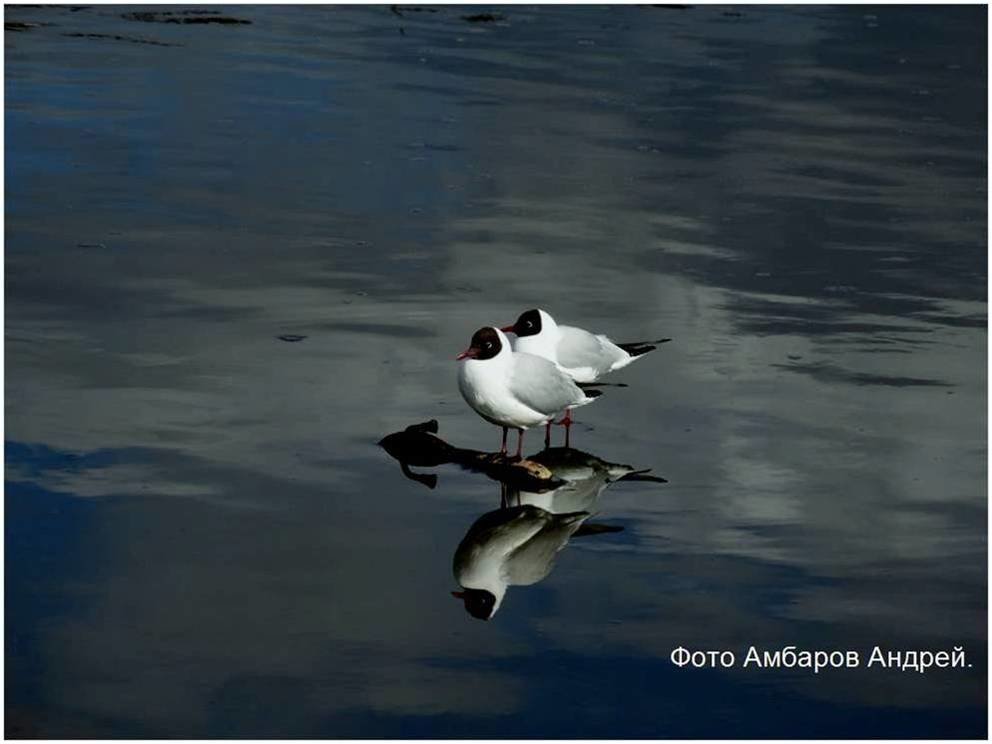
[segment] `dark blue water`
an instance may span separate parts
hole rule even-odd
[[[984,737],[986,733],[987,24],[985,7],[384,7],[200,7],[6,7],[6,490],[5,507],[6,735],[14,737]],[[668,483],[623,479],[584,502],[589,524],[611,528],[567,540],[546,577],[509,586],[497,613],[480,622],[454,597],[453,554],[480,516],[506,514],[497,480],[453,465],[409,468],[437,478],[435,489],[409,478],[377,443],[385,434],[434,418],[444,441],[482,451],[496,447],[499,435],[459,399],[453,358],[480,325],[506,325],[531,306],[625,342],[667,336],[674,340],[613,377],[625,383],[579,414],[571,444],[602,460],[650,469]],[[741,668],[747,648],[860,651],[857,669]],[[969,666],[919,671],[863,667],[874,645],[889,650],[964,650]],[[669,659],[674,648],[734,651],[734,668],[678,668]],[[565,489],[521,499],[551,514]]]

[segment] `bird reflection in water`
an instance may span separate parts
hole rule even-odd
[[[464,601],[465,609],[474,617],[488,621],[498,610],[510,585],[532,585],[544,579],[550,572],[558,555],[591,515],[584,511],[556,514],[529,504],[505,507],[484,514],[472,525],[456,550],[453,561],[454,577],[463,590],[451,593]]]
[[[453,558],[453,574],[461,589],[451,593],[463,601],[466,611],[475,618],[488,620],[498,611],[510,586],[529,586],[548,577],[559,554],[572,538],[622,531],[622,527],[590,522],[603,492],[617,481],[643,481],[665,484],[665,479],[628,465],[609,462],[591,454],[567,447],[548,448],[524,459],[454,447],[437,436],[438,424],[433,420],[384,437],[379,444],[400,463],[404,475],[433,489],[437,483],[437,475],[412,472],[409,466],[430,467],[451,463],[480,472],[500,482],[500,507],[477,518],[459,544]]]

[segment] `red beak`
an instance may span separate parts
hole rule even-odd
[[[452,590],[451,595],[459,599],[464,599],[465,595],[465,592],[461,591],[455,592],[457,591],[453,591]]]
[[[474,347],[470,347],[464,351],[459,354],[456,358],[456,360],[462,360],[468,358],[476,358],[479,353],[479,349]]]
[[[500,328],[501,331],[505,333],[508,332],[515,332],[514,329],[515,329],[515,325],[511,325],[504,327]]]

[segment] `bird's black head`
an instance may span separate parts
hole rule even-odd
[[[496,597],[491,592],[481,589],[473,589],[469,588],[459,592],[452,592],[452,595],[463,600],[467,612],[474,617],[478,619],[486,620],[490,619],[494,611],[496,602]]]
[[[514,325],[510,329],[519,337],[525,337],[539,334],[542,330],[542,322],[541,315],[538,309],[531,309],[521,314]]]
[[[478,330],[472,337],[470,347],[457,357],[459,360],[467,358],[471,358],[479,360],[484,360],[496,357],[502,349],[503,344],[496,330],[491,327],[485,327]]]

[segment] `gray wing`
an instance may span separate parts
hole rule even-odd
[[[540,581],[548,575],[553,567],[558,554],[567,544],[572,535],[590,515],[587,511],[568,514],[556,515],[543,530],[514,551],[507,560],[505,570],[508,583],[512,585],[531,585]]]
[[[483,563],[500,563],[510,554],[540,533],[547,525],[551,518],[550,514],[544,510],[528,505],[496,510],[482,515],[471,527],[456,549],[453,559],[453,572],[457,581],[471,580],[474,574],[485,573]]]
[[[610,371],[614,364],[624,359],[626,353],[603,335],[595,335],[582,329],[568,326],[559,326],[560,338],[556,351],[559,365],[568,370],[580,370],[588,372],[580,377],[580,381],[590,381]],[[593,379],[584,379],[589,376]]]
[[[509,552],[528,540],[544,528],[550,517],[544,510],[527,505],[503,508],[489,512],[479,517],[469,529],[458,550],[461,550],[463,545],[495,545],[505,552]]]
[[[523,404],[534,410],[547,415],[554,415],[569,407],[589,402],[582,390],[552,362],[538,356],[520,352],[514,352],[514,364],[509,383],[511,393]]]

